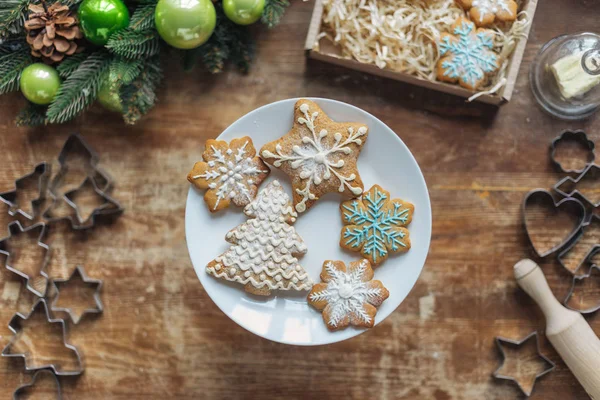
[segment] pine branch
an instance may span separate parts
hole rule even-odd
[[[28,103],[28,105],[20,111],[15,120],[16,126],[30,126],[32,127],[44,125],[46,116],[47,107],[38,105],[32,103]]]
[[[127,85],[134,81],[141,73],[143,68],[144,60],[139,59],[137,60],[133,60],[121,58],[115,58],[112,63],[110,68],[111,74],[116,74],[116,81],[121,83],[123,85]]]
[[[61,78],[65,79],[69,77],[73,72],[77,70],[82,62],[87,59],[90,54],[85,52],[77,54],[65,58],[56,68]]]
[[[16,34],[22,29],[26,17],[25,16],[30,0],[0,0],[0,38],[8,37],[11,34]]]
[[[135,59],[140,58],[147,58],[158,54],[160,50],[160,43],[156,29],[148,29],[144,31],[136,31],[129,28],[126,28],[111,35],[106,46],[111,52],[122,57]]]
[[[233,28],[231,32],[232,36],[230,42],[230,57],[232,61],[243,73],[247,73],[250,67],[250,65],[254,56],[255,48],[255,44],[252,37],[249,33],[246,27],[236,25],[234,30]]]
[[[156,100],[156,96],[155,91],[159,84],[162,78],[162,72],[159,57],[154,57],[145,61],[143,70],[136,80],[129,85],[123,86],[120,92],[120,96],[123,103],[123,119],[128,124],[134,124],[153,107]]]
[[[29,48],[22,48],[20,50],[0,56],[0,94],[4,94],[13,91],[18,90],[21,73],[24,68],[32,62]]]
[[[55,98],[49,107],[47,113],[47,120],[51,123],[62,123],[75,117],[91,104],[95,99],[100,86],[105,79],[105,75],[108,71],[112,60],[112,55],[103,50],[99,50],[91,55],[84,61],[79,66],[62,84]]]
[[[131,17],[129,28],[136,31],[143,31],[149,29],[154,28],[155,20],[155,15],[156,3],[157,2],[153,1],[146,4],[140,4],[133,13]]]
[[[289,0],[266,0],[265,5],[261,19],[262,23],[267,25],[269,29],[274,27],[279,24],[282,17],[286,10],[290,4]]]

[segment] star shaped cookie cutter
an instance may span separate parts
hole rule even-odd
[[[0,194],[0,201],[10,206],[8,212],[10,216],[21,215],[29,220],[33,220],[39,211],[38,209],[40,204],[45,198],[49,179],[51,172],[51,165],[46,162],[43,162],[36,165],[33,171],[15,180],[14,189]],[[22,208],[22,205],[18,205],[18,192],[24,182],[37,175],[39,175],[37,189],[38,196],[31,201],[31,206],[32,214],[29,213]]]
[[[100,297],[100,293],[104,282],[101,280],[89,278],[85,272],[83,266],[79,265],[75,269],[69,278],[60,280],[56,279],[52,281],[57,294],[52,301],[50,307],[52,311],[57,311],[66,312],[70,317],[73,324],[77,325],[86,314],[99,314],[103,312],[103,304]],[[67,284],[78,274],[83,283],[89,286],[94,285],[96,286],[94,295],[94,299],[96,306],[95,308],[91,308],[85,309],[78,317],[71,308],[60,307],[56,307],[56,304],[60,296],[60,285]]]
[[[539,344],[539,339],[537,331],[534,331],[521,340],[514,340],[498,336],[494,339],[501,355],[501,364],[492,375],[496,378],[515,382],[525,396],[529,397],[533,391],[536,381],[543,376],[554,370],[555,364],[545,356],[542,353]],[[501,374],[500,372],[504,366],[506,361],[506,355],[502,343],[518,347],[521,346],[530,340],[534,340],[531,338],[535,338],[537,355],[550,366],[536,375],[533,381],[531,389],[528,390],[522,386],[521,382],[517,377]]]
[[[51,369],[46,369],[37,371],[33,376],[31,381],[17,388],[13,393],[13,400],[20,400],[25,397],[22,396],[27,392],[29,388],[35,387],[38,379],[41,375],[47,375],[51,377],[54,381],[56,386],[56,393],[55,400],[62,400],[62,392],[60,382],[57,376]]]
[[[12,252],[6,248],[6,244],[17,232],[22,233],[26,233],[40,228],[40,233],[38,237],[37,244],[38,246],[43,248],[45,252],[44,258],[41,264],[40,273],[47,281],[49,277],[45,271],[49,258],[50,247],[42,241],[46,233],[46,225],[43,223],[38,223],[24,229],[19,221],[13,221],[8,226],[9,236],[0,240],[0,254],[6,255],[5,265],[6,269],[20,276],[26,280],[26,288],[40,297],[44,297],[47,290],[43,292],[38,291],[35,287],[31,286],[30,282],[32,277],[20,271],[12,266]]]
[[[4,357],[14,358],[18,357],[23,359],[26,371],[36,371],[46,369],[50,369],[58,376],[77,376],[82,374],[84,370],[83,363],[80,353],[75,346],[68,343],[66,338],[67,336],[67,327],[64,319],[54,319],[50,317],[48,306],[46,299],[40,298],[34,305],[27,316],[17,312],[12,318],[8,326],[13,335],[10,341],[2,351],[1,356]],[[75,370],[69,371],[64,371],[55,364],[49,364],[37,367],[28,367],[27,360],[29,353],[11,353],[12,347],[22,328],[21,321],[26,321],[36,313],[40,307],[43,307],[47,322],[51,324],[60,324],[62,328],[62,337],[64,346],[74,352],[76,357],[78,366]]]

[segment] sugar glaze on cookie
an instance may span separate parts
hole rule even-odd
[[[269,295],[272,290],[309,290],[312,286],[312,281],[295,256],[307,253],[307,246],[289,223],[293,223],[297,216],[293,209],[289,198],[278,181],[273,181],[260,192],[255,200],[245,207],[244,213],[252,218],[227,233],[226,240],[234,245],[207,265],[207,273],[221,279],[242,284],[248,292],[259,295]]]

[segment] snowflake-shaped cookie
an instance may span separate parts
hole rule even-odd
[[[265,145],[259,152],[264,160],[282,170],[292,178],[294,207],[299,212],[304,212],[309,208],[324,194],[330,192],[338,192],[349,197],[358,197],[362,192],[364,187],[356,166],[356,161],[368,135],[368,129],[366,125],[358,123],[339,123],[331,120],[316,103],[303,99],[295,104],[293,127],[290,132],[279,139]]]
[[[412,204],[399,199],[390,199],[390,194],[375,184],[369,191],[364,193],[362,198],[343,202],[340,206],[344,226],[341,232],[340,244],[343,248],[359,252],[375,266],[379,265],[387,259],[390,253],[400,253],[408,251],[411,246],[408,229],[405,227],[410,224],[415,209]]]
[[[471,18],[477,26],[487,26],[493,23],[497,20],[505,22],[509,21],[513,21],[516,19],[518,6],[514,0],[457,0],[460,5],[466,10],[468,10]]]
[[[452,27],[453,34],[443,33],[438,44],[439,53],[442,58],[437,63],[437,76],[440,80],[454,83],[458,81],[460,85],[471,90],[475,90],[485,82],[488,75],[498,70],[500,66],[499,56],[493,50],[493,31],[484,29],[477,29],[473,23],[467,19],[460,17]]]
[[[374,273],[368,261],[364,259],[360,261],[351,262],[347,268],[342,261],[325,261],[321,274],[322,283],[315,284],[308,296],[308,303],[317,309],[322,311],[323,319],[330,330],[342,329],[350,325],[370,328],[374,326],[374,319],[377,312],[376,307],[380,306],[389,296],[389,292],[380,281],[373,280]]]
[[[227,208],[232,201],[236,206],[247,206],[255,197],[259,186],[271,171],[257,155],[251,139],[247,137],[234,139],[228,144],[224,141],[210,139],[206,143],[206,149],[202,156],[204,160],[195,164],[187,179],[199,189],[208,189],[204,197],[211,213]]]

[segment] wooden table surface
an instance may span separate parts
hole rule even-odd
[[[90,275],[104,280],[104,314],[71,330],[71,341],[85,354],[86,373],[78,379],[62,379],[66,399],[249,399],[270,398],[305,399],[348,398],[381,399],[502,399],[522,397],[514,385],[494,380],[491,375],[500,362],[493,336],[499,335],[517,338],[544,327],[544,319],[536,305],[518,289],[512,275],[512,264],[529,253],[521,223],[520,205],[525,193],[534,187],[548,188],[561,177],[549,166],[548,143],[562,128],[585,128],[594,140],[600,137],[594,121],[569,123],[553,120],[538,108],[529,89],[528,67],[542,45],[557,34],[598,30],[598,2],[593,0],[545,0],[539,5],[512,102],[498,110],[478,105],[467,105],[455,98],[304,59],[303,47],[313,4],[295,1],[279,28],[258,32],[258,58],[247,77],[232,71],[216,76],[197,70],[184,74],[175,59],[168,62],[166,81],[159,93],[160,103],[138,126],[125,127],[119,118],[95,107],[74,123],[32,130],[14,128],[12,120],[25,101],[17,94],[0,97],[0,191],[9,190],[17,178],[29,171],[36,162],[55,159],[68,133],[79,130],[101,155],[101,165],[117,180],[114,195],[127,210],[113,225],[100,227],[86,237],[53,231],[49,239],[52,249],[49,272],[54,278],[66,277],[78,263],[84,265]],[[325,97],[348,102],[377,116],[397,133],[413,152],[425,175],[433,206],[433,235],[428,259],[419,281],[403,304],[374,330],[347,341],[325,347],[301,348],[269,342],[244,330],[219,311],[201,287],[189,260],[184,233],[184,210],[188,186],[185,175],[200,157],[202,142],[217,135],[239,117],[260,106],[281,99],[303,96]],[[541,348],[558,367],[536,384],[533,399],[579,399],[587,396],[543,335]],[[6,324],[16,310],[28,311],[34,298],[4,269],[0,276],[0,347],[12,337]],[[1,358],[0,363],[0,398],[7,400],[18,385],[26,381],[21,360]],[[542,266],[557,297],[563,299],[570,285],[570,274],[550,260]],[[2,237],[8,218],[3,207],[0,218]],[[600,334],[600,321],[595,315],[587,319]]]

